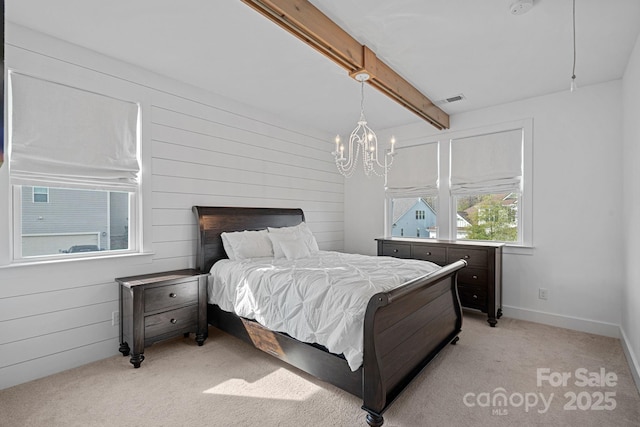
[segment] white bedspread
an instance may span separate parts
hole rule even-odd
[[[208,303],[219,305],[222,309],[246,318],[253,319],[272,330],[286,333],[300,341],[323,345],[332,353],[344,355],[351,369],[355,371],[361,366],[363,358],[363,326],[366,307],[370,297],[379,292],[389,290],[409,280],[422,276],[440,268],[435,264],[423,261],[359,255],[325,251],[307,258],[293,260],[266,258],[257,258],[239,261],[221,260],[212,267],[208,288]]]

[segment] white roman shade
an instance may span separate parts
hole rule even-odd
[[[394,157],[393,164],[387,175],[387,185],[386,192],[388,196],[396,198],[405,197],[421,197],[437,195],[438,189],[438,143],[430,143],[398,149]]]
[[[456,195],[475,194],[498,194],[521,190],[523,170],[523,129],[516,129],[507,131],[465,138],[451,140],[451,193]]]
[[[139,170],[137,139],[138,105],[133,103],[12,72],[10,76],[10,129],[9,168],[12,183],[20,185],[44,185],[73,188],[85,188],[126,191],[136,190]]]

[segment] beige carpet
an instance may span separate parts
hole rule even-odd
[[[365,426],[365,415],[357,398],[300,372],[236,339],[212,329],[204,347],[198,347],[192,339],[176,339],[153,345],[145,350],[146,359],[140,369],[133,369],[126,357],[116,356],[45,378],[0,391],[0,425],[5,426],[290,426]],[[490,328],[482,316],[466,313],[459,345],[448,347],[409,387],[385,414],[385,426],[640,426],[640,399],[618,340],[521,321],[502,318],[496,328]],[[537,368],[548,368],[549,377],[554,380],[564,373],[572,374],[565,384],[537,386]],[[594,384],[579,387],[581,376],[576,377],[576,371],[583,368],[593,377]],[[608,375],[608,385],[597,387],[602,367]],[[499,406],[499,396],[501,392],[508,396],[504,406]],[[541,398],[551,402],[547,409]],[[613,373],[618,378],[613,386]]]

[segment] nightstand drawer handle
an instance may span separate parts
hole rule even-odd
[[[431,254],[431,252],[426,252],[426,256],[430,256]]]
[[[474,279],[478,279],[478,276],[477,275],[473,275],[472,278]]]
[[[177,319],[172,319],[169,321],[173,324],[176,324],[177,323]]]
[[[464,259],[468,259],[471,257],[469,255],[465,255],[464,258]]]
[[[398,249],[393,249],[393,253],[397,253],[398,251]]]
[[[178,296],[174,293],[170,293],[169,296],[171,298],[175,298]]]
[[[478,297],[475,293],[473,296],[473,299],[478,299]]]

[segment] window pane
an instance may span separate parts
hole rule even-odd
[[[478,240],[508,242],[519,242],[518,229],[518,206],[519,194],[515,193],[506,194],[492,194],[461,196],[456,197],[457,215],[456,221],[457,239],[466,240]]]
[[[49,191],[48,187],[33,187],[33,201],[36,203],[47,203],[48,201],[48,197]]]
[[[391,235],[394,237],[409,237],[432,238],[437,238],[437,197],[414,198],[395,198],[391,199],[392,215],[392,226]]]
[[[123,250],[129,249],[129,193],[92,190],[49,188],[47,194],[49,203],[38,203],[36,198],[42,195],[39,191],[42,187],[32,187],[22,186],[22,257],[29,257],[59,254],[102,251]]]

